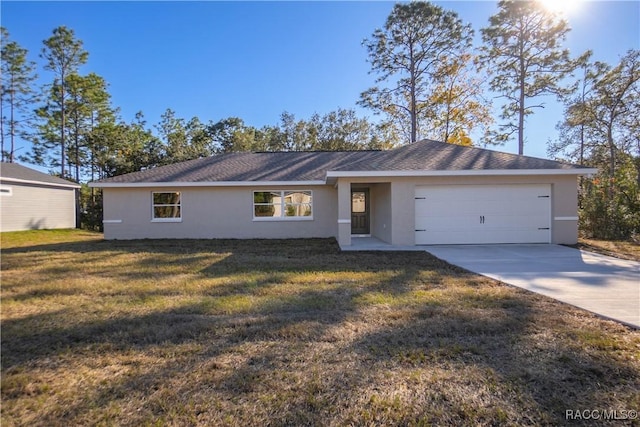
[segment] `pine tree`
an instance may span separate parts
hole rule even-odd
[[[0,124],[1,152],[2,161],[14,162],[16,147],[16,136],[22,136],[25,124],[31,122],[30,107],[35,101],[35,91],[33,87],[33,83],[37,77],[35,73],[35,63],[27,59],[28,51],[15,42],[10,40],[8,31],[0,26],[1,60],[1,83],[0,114],[1,120]],[[9,149],[5,150],[5,137],[9,138]]]
[[[547,10],[538,1],[501,0],[498,4],[499,12],[489,18],[490,25],[481,30],[484,44],[482,58],[485,66],[492,77],[490,84],[492,90],[499,93],[507,100],[502,109],[501,118],[505,121],[495,136],[499,142],[504,142],[517,132],[518,150],[519,154],[524,154],[525,132],[525,117],[533,113],[532,109],[543,105],[530,103],[532,99],[547,94],[561,94],[566,91],[561,85],[562,79],[573,71],[578,63],[570,59],[568,50],[559,48],[569,29],[567,22]]]
[[[371,72],[377,74],[376,82],[384,85],[373,87],[362,93],[359,104],[372,109],[376,114],[384,113],[389,121],[408,134],[409,141],[414,142],[423,136],[425,126],[423,122],[427,120],[434,106],[429,100],[431,85],[438,82],[438,72],[443,64],[458,58],[470,48],[473,32],[470,26],[463,23],[455,12],[445,10],[440,7],[427,2],[418,1],[395,5],[383,28],[375,30],[371,38],[364,41],[371,65]]]
[[[74,31],[64,26],[53,29],[53,35],[45,41],[41,56],[46,62],[44,68],[54,73],[54,80],[48,92],[48,110],[57,109],[57,111],[51,111],[50,117],[57,122],[58,134],[56,142],[60,150],[60,176],[66,176],[65,166],[67,142],[66,137],[67,131],[67,117],[68,113],[66,103],[69,96],[67,90],[69,76],[77,73],[79,67],[87,62],[88,54],[83,48],[83,42],[75,38]],[[51,132],[47,129],[45,142],[50,143]]]

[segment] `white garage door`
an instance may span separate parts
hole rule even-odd
[[[416,244],[476,244],[499,243],[550,243],[551,237],[550,223],[551,217],[551,185],[527,184],[517,185],[448,185],[415,187],[415,224]]]

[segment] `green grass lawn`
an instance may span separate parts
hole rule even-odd
[[[2,233],[2,345],[2,426],[138,425],[321,425],[581,425],[580,421],[565,422],[565,410],[640,410],[640,332],[577,309],[461,270],[422,252],[340,252],[334,240],[173,240],[103,241],[100,234],[77,231]]]

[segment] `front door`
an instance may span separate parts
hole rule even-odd
[[[365,188],[366,189],[351,189],[351,235],[365,235],[370,234],[370,215],[369,190]]]

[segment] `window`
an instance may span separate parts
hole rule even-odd
[[[12,187],[8,186],[0,185],[0,195],[3,196],[12,196]]]
[[[152,192],[152,221],[163,222],[177,222],[181,221],[181,192]]]
[[[253,197],[254,219],[262,220],[275,219],[312,219],[312,191],[253,191]]]
[[[352,213],[366,213],[366,196],[364,191],[352,191]]]

